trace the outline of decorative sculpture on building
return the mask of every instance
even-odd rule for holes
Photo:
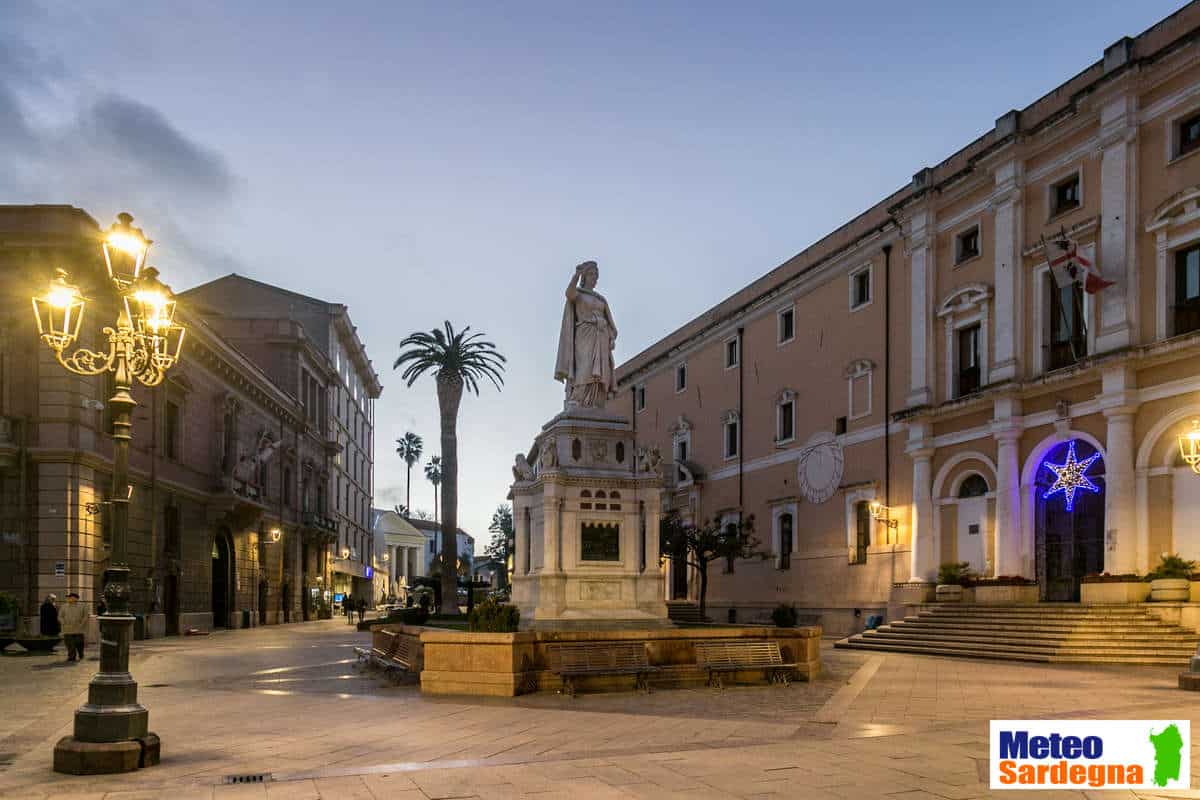
[[[557,468],[558,464],[557,448],[556,437],[550,436],[543,440],[539,458],[542,470]]]
[[[275,442],[267,431],[261,431],[258,437],[254,454],[240,456],[233,471],[233,486],[235,492],[249,496],[257,496],[262,488],[258,486],[258,477],[260,466],[268,462],[281,444],[280,440]]]
[[[530,481],[534,479],[535,475],[533,466],[529,462],[525,454],[518,452],[515,456],[515,462],[512,469],[514,480],[519,481]]]
[[[615,389],[614,380],[613,350],[618,333],[608,303],[595,289],[599,274],[597,262],[587,261],[578,265],[566,290],[566,298],[560,331],[554,377],[565,384],[565,407],[603,408]]]
[[[637,457],[638,471],[652,474],[658,477],[662,477],[662,456],[658,446],[640,447],[637,453]]]

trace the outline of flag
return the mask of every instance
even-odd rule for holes
[[[1082,283],[1085,291],[1089,294],[1094,294],[1107,287],[1113,285],[1112,281],[1105,280],[1096,269],[1090,260],[1079,253],[1076,241],[1063,237],[1046,243],[1045,248],[1046,256],[1056,284],[1060,288],[1075,283]]]

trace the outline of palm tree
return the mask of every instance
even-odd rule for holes
[[[398,446],[396,452],[405,462],[407,466],[406,489],[406,508],[411,510],[411,469],[421,458],[423,447],[423,439],[418,435],[410,431],[405,433],[403,438],[396,440]]]
[[[426,479],[430,481],[434,486],[435,491],[434,498],[435,509],[434,514],[435,521],[438,520],[438,489],[443,477],[441,460],[441,456],[432,456],[429,462],[426,464],[424,472]]]
[[[448,320],[442,329],[412,333],[400,343],[401,352],[394,364],[394,370],[403,367],[402,378],[410,388],[419,377],[429,372],[434,373],[440,415],[442,515],[441,525],[443,558],[449,563],[457,563],[457,417],[464,389],[468,389],[478,395],[478,383],[486,377],[499,391],[502,385],[505,357],[497,351],[494,344],[481,338],[480,332],[469,336],[469,326],[457,333]],[[444,604],[451,614],[458,614],[456,578],[449,569],[441,577],[442,597],[454,599]]]

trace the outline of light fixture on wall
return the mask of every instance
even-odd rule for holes
[[[271,543],[277,543],[280,541],[282,534],[281,530],[278,528],[274,528],[269,531],[270,539]]]
[[[1195,474],[1200,474],[1200,419],[1193,419],[1191,429],[1179,435],[1178,440],[1181,458],[1191,469]]]
[[[891,519],[891,509],[887,506],[877,501],[872,501],[869,505],[869,510],[871,515],[874,520],[885,525],[888,529],[894,529],[898,528],[898,520]]]

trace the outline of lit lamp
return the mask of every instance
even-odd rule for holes
[[[341,558],[344,560],[349,559],[350,555],[350,548],[343,548],[341,552]]]
[[[135,382],[152,387],[164,381],[165,371],[178,362],[185,329],[174,322],[175,304],[168,289],[157,281],[157,270],[144,267],[150,242],[134,224],[132,216],[123,212],[102,239],[101,247],[108,276],[122,302],[114,326],[102,328],[108,351],[94,351],[81,347],[72,350],[79,338],[85,300],[60,268],[45,294],[32,299],[40,339],[52,349],[59,364],[74,374],[89,377],[113,372],[115,391],[106,401],[112,417],[113,463],[113,492],[103,504],[111,516],[112,545],[110,566],[105,570],[103,596],[108,610],[100,618],[100,670],[90,683],[88,701],[75,712],[74,735],[62,738],[54,749],[54,770],[74,774],[93,774],[130,771],[159,763],[159,738],[148,730],[148,711],[137,702],[137,685],[129,673],[128,650],[135,618],[129,613],[130,571],[127,562],[128,521],[132,492],[128,479],[128,455],[132,432],[132,411],[137,404],[130,392]]]
[[[869,510],[871,515],[874,520],[883,524],[890,529],[898,529],[898,520],[890,518],[891,509],[887,506],[877,501],[872,501],[869,505]]]
[[[269,533],[271,543],[278,543],[281,539],[282,533],[279,528],[272,528]]]
[[[1200,474],[1200,419],[1194,419],[1190,430],[1179,435],[1178,440],[1181,458],[1191,469],[1195,474]]]

